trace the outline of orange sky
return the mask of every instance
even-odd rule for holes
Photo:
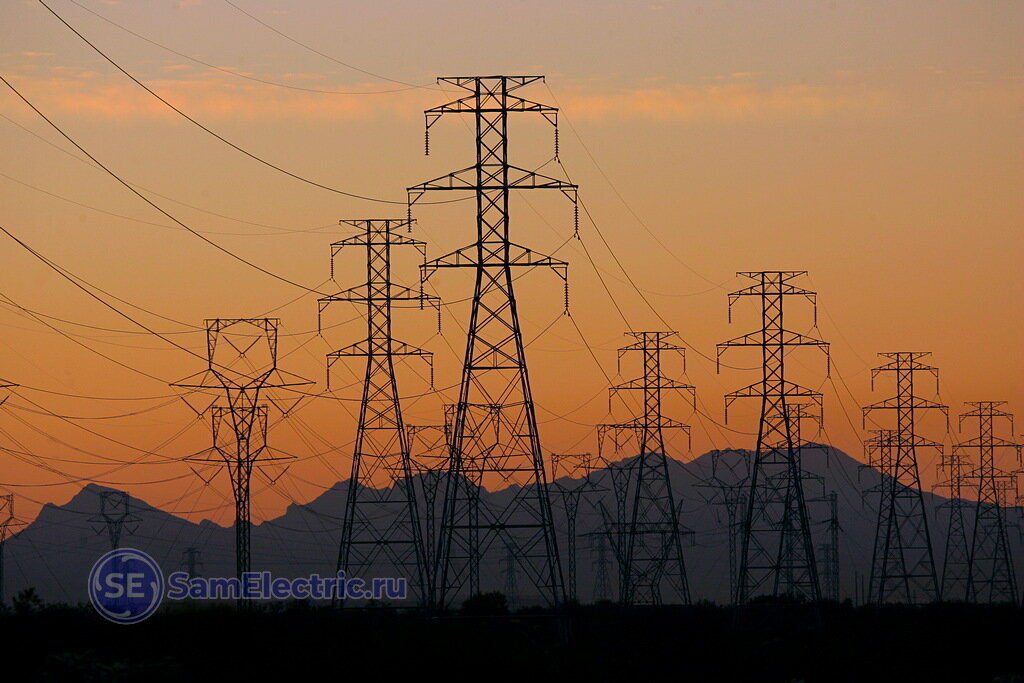
[[[693,455],[714,447],[751,447],[756,415],[739,407],[722,427],[722,394],[755,381],[756,372],[714,368],[715,344],[757,327],[753,302],[740,303],[728,325],[725,295],[741,285],[737,270],[806,269],[820,302],[819,329],[812,332],[808,308],[794,300],[792,325],[833,342],[832,382],[814,350],[794,351],[793,377],[826,392],[826,439],[861,458],[860,405],[889,396],[894,386],[886,378],[869,391],[876,351],[930,350],[943,378],[940,397],[956,414],[967,400],[1008,400],[1010,411],[1024,407],[1020,354],[1022,135],[1024,9],[1016,2],[793,3],[759,6],[744,2],[373,2],[239,0],[238,6],[332,60],[276,35],[221,0],[154,1],[52,0],[55,11],[172,103],[230,140],[290,171],[346,191],[401,201],[405,187],[472,163],[472,133],[456,119],[432,128],[430,157],[423,157],[422,110],[452,98],[429,85],[437,75],[539,73],[549,79],[522,94],[562,108],[561,159],[587,207],[579,242],[572,241],[572,209],[561,196],[534,192],[512,203],[514,241],[569,260],[573,320],[561,316],[560,280],[539,270],[517,281],[543,443],[555,452],[594,450],[593,424],[628,416],[621,404],[609,415],[605,388],[640,371],[627,363],[616,379],[615,352],[626,328],[679,330],[704,414],[694,417],[682,403],[674,416],[694,424]],[[18,514],[31,519],[42,502],[66,502],[86,480],[103,481],[191,518],[230,521],[229,488],[222,475],[206,487],[180,459],[208,442],[207,429],[165,384],[200,370],[198,360],[112,314],[4,236],[0,313],[0,376],[21,384],[0,415],[0,446],[8,449],[0,482],[18,496]],[[35,1],[0,5],[0,73],[80,143],[166,210],[229,251],[310,288],[335,289],[361,282],[361,264],[339,259],[336,284],[327,283],[329,243],[345,234],[336,219],[404,216],[404,208],[358,200],[310,187],[254,162],[178,117],[102,60]],[[316,337],[316,298],[240,263],[176,226],[94,167],[5,88],[0,94],[0,224],[77,277],[102,290],[101,299],[202,354],[201,322],[205,317],[281,316],[283,368],[324,384],[324,354],[362,337],[357,308],[339,304],[325,320],[332,327]],[[256,483],[254,517],[262,519],[315,496],[347,473],[358,386],[307,403],[271,432],[271,442],[299,458],[278,484]],[[445,312],[441,337],[430,313],[402,312],[396,322],[399,338],[435,351],[438,388],[457,383],[467,307],[454,303]],[[417,208],[417,234],[436,256],[471,242],[474,227],[470,204]],[[513,163],[533,168],[551,160],[552,133],[544,122],[519,115],[511,129]],[[407,422],[437,423],[450,391],[408,401]],[[453,301],[471,293],[467,277],[442,271],[431,280],[439,295]],[[169,48],[249,78],[206,67],[125,33],[83,7]],[[423,367],[412,365],[401,377],[404,394],[426,393]],[[944,421],[937,416],[922,423],[929,437],[943,439]],[[399,278],[415,280],[415,258],[397,261]],[[736,350],[727,361],[750,368],[758,359]],[[360,369],[338,367],[338,385],[354,381]],[[572,322],[581,328],[600,363],[595,364]],[[936,458],[928,453],[921,465],[930,478]],[[691,458],[680,438],[671,455]],[[621,319],[602,285],[602,278],[626,318]]]

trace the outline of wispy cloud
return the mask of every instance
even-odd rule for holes
[[[869,112],[882,110],[890,100],[885,93],[845,89],[831,86],[789,85],[763,88],[746,81],[748,74],[735,74],[731,77],[745,82],[703,86],[678,86],[621,90],[592,95],[579,92],[560,99],[568,115],[583,119],[641,118],[667,121],[696,121],[703,120],[736,121],[763,119],[786,119],[817,118],[840,112]]]

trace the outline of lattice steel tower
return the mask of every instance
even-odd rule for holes
[[[397,229],[411,225],[407,219],[365,219],[341,221],[360,230],[358,234],[332,244],[331,269],[333,278],[335,257],[347,247],[358,247],[366,251],[366,282],[319,300],[319,312],[335,302],[354,302],[367,306],[367,337],[328,355],[328,386],[331,365],[342,357],[364,357],[366,361],[363,388],[337,566],[349,576],[386,576],[388,571],[414,572],[414,586],[422,602],[429,602],[431,574],[426,557],[410,452],[409,436],[402,415],[393,359],[398,356],[418,356],[430,362],[430,352],[397,340],[392,331],[392,310],[395,305],[438,306],[438,298],[392,282],[392,247],[413,246],[425,258],[425,243],[397,233]]]
[[[947,407],[915,395],[914,375],[925,371],[932,374],[938,385],[938,370],[919,361],[930,352],[892,352],[878,354],[891,361],[872,370],[872,389],[876,377],[883,372],[892,372],[896,375],[897,395],[864,408],[864,416],[878,410],[893,410],[896,415],[896,429],[891,435],[889,478],[882,483],[889,490],[883,492],[883,500],[880,506],[868,601],[881,604],[896,598],[911,604],[925,598],[930,601],[941,599],[941,589],[936,572],[933,549],[921,487],[917,453],[918,447],[942,448],[942,444],[919,436],[916,432],[916,416],[919,411],[939,408],[945,415]]]
[[[638,455],[625,463],[621,471],[623,480],[616,486],[626,507],[615,522],[619,528],[620,600],[624,605],[641,604],[660,604],[662,600],[662,585],[665,581],[674,586],[683,604],[689,604],[690,596],[681,539],[682,532],[669,472],[664,433],[667,429],[680,429],[689,436],[689,426],[665,416],[662,400],[672,393],[688,394],[695,403],[695,391],[692,385],[669,378],[662,370],[663,355],[671,353],[685,354],[684,348],[666,341],[678,333],[671,331],[628,332],[637,342],[619,349],[619,360],[627,353],[637,352],[642,355],[643,376],[610,388],[610,395],[631,391],[642,391],[642,413],[625,423],[599,425],[599,442],[608,434],[626,434],[636,441]]]
[[[200,412],[209,414],[212,428],[213,446],[190,458],[195,461],[224,463],[230,477],[235,507],[236,575],[240,578],[251,569],[251,521],[250,486],[254,468],[284,461],[292,457],[270,448],[267,442],[268,418],[268,402],[274,402],[266,390],[306,385],[311,382],[277,368],[279,320],[269,318],[219,319],[205,320],[207,343],[207,369],[171,385],[176,387],[198,391],[215,390],[222,392],[225,403],[212,405]]]
[[[963,485],[967,472],[967,461],[960,449],[954,448],[951,453],[943,454],[939,467],[945,478],[936,487],[948,490],[949,496],[948,500],[938,507],[948,512],[948,521],[945,550],[940,585],[941,595],[944,600],[966,600],[968,596],[969,566],[970,548],[966,531],[965,514],[968,504],[962,497]]]
[[[761,594],[783,594],[815,600],[820,598],[820,586],[804,491],[796,422],[788,406],[797,403],[821,403],[821,394],[792,382],[785,377],[785,358],[788,348],[813,345],[828,354],[828,342],[787,330],[784,325],[784,302],[787,296],[800,296],[815,304],[816,294],[793,283],[807,271],[761,271],[737,273],[753,280],[754,284],[729,295],[730,323],[732,306],[742,297],[760,298],[762,323],[761,329],[718,345],[718,358],[729,347],[755,347],[761,350],[763,379],[726,396],[726,415],[730,404],[740,398],[760,398],[761,407],[757,442],[748,484],[747,509],[743,520],[736,602],[742,604]]]
[[[978,602],[1016,602],[1018,598],[1015,575],[1003,508],[1006,504],[1008,492],[1015,488],[1014,475],[996,464],[996,450],[1014,449],[1019,454],[1022,445],[994,435],[995,420],[1006,419],[1013,434],[1013,415],[1000,409],[1006,401],[980,401],[966,403],[974,409],[960,415],[961,427],[965,420],[976,418],[978,436],[958,444],[959,449],[977,451],[980,465],[967,477],[977,482],[977,504],[973,530],[968,573],[968,600]]]
[[[14,513],[14,494],[7,494],[0,497],[0,604],[4,604],[5,598],[4,552],[6,543],[11,537],[12,529],[25,526],[27,523],[17,518]]]
[[[472,115],[476,134],[476,162],[471,166],[409,188],[410,206],[429,191],[466,191],[474,193],[476,204],[476,241],[425,265],[424,278],[441,268],[472,268],[476,276],[468,329],[468,337],[451,443],[450,476],[447,481],[439,553],[438,603],[444,607],[466,588],[472,594],[480,591],[480,564],[490,549],[497,552],[510,548],[524,575],[551,605],[564,601],[564,590],[542,453],[513,284],[513,269],[542,266],[552,268],[565,280],[567,264],[510,241],[509,199],[512,190],[555,189],[575,200],[577,186],[509,164],[508,114],[533,111],[555,124],[557,109],[518,97],[513,92],[543,79],[539,76],[443,77],[438,82],[462,90],[463,97],[425,112],[427,130],[446,113]],[[480,487],[502,488],[515,484],[511,499],[495,508],[481,503]]]
[[[121,535],[126,529],[130,535],[134,533],[141,519],[130,511],[130,497],[126,491],[101,491],[100,508],[99,514],[91,518],[90,522],[101,525],[96,530],[97,535],[106,530],[112,551],[120,548]]]

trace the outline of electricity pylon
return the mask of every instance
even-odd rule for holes
[[[469,245],[424,265],[424,278],[442,268],[472,268],[476,276],[468,329],[468,338],[454,422],[439,553],[438,602],[443,608],[468,587],[469,594],[480,592],[480,562],[489,550],[511,550],[526,579],[537,587],[546,603],[561,604],[565,595],[542,452],[513,283],[513,269],[549,266],[566,281],[566,263],[514,243],[510,238],[509,201],[512,190],[555,189],[576,200],[576,185],[509,164],[508,114],[533,112],[556,124],[557,109],[521,98],[513,92],[543,79],[539,76],[443,77],[437,82],[462,90],[463,97],[425,111],[427,130],[447,113],[472,115],[476,137],[476,161],[472,166],[408,188],[410,206],[429,191],[472,191],[476,200],[476,240]],[[510,500],[493,506],[483,504],[479,492],[485,484],[495,488],[513,486]]]
[[[366,282],[319,300],[319,312],[335,302],[353,302],[367,306],[367,337],[328,355],[328,385],[331,366],[340,358],[361,357],[366,359],[362,395],[337,564],[337,569],[351,576],[398,570],[415,573],[414,585],[422,604],[428,604],[432,593],[430,583],[432,575],[425,552],[410,451],[409,437],[403,419],[395,371],[395,356],[416,356],[430,362],[430,352],[397,340],[393,335],[392,311],[395,306],[406,305],[439,307],[438,298],[392,282],[392,247],[412,246],[425,258],[425,243],[397,233],[398,228],[411,227],[409,220],[391,219],[342,220],[360,232],[331,245],[332,277],[335,257],[347,247],[358,247],[366,251]]]
[[[618,483],[619,496],[628,509],[622,510],[616,522],[624,537],[620,541],[620,600],[624,605],[641,604],[661,604],[663,583],[673,584],[682,602],[688,605],[690,597],[681,538],[682,533],[668,466],[669,458],[666,452],[664,430],[679,429],[689,436],[689,426],[666,416],[663,407],[663,399],[672,393],[687,394],[695,404],[695,391],[692,385],[669,378],[662,370],[663,355],[674,352],[683,355],[685,372],[684,348],[666,341],[677,333],[670,331],[628,332],[637,342],[619,349],[619,361],[627,353],[637,352],[642,355],[643,376],[610,388],[610,397],[629,391],[642,391],[643,413],[624,423],[599,425],[599,443],[611,432],[618,448],[620,435],[625,434],[637,444],[637,456],[624,463],[620,471],[625,480]]]
[[[130,495],[124,491],[102,491],[100,495],[100,510],[98,514],[92,517],[89,521],[100,526],[94,527],[97,535],[106,531],[111,549],[116,551],[120,546],[122,533],[126,530],[133,535],[141,519],[130,511]]]
[[[207,368],[172,385],[176,387],[195,391],[214,390],[223,393],[224,403],[208,405],[197,413],[210,415],[214,446],[190,457],[195,462],[223,462],[229,474],[235,506],[236,574],[239,579],[251,570],[251,522],[250,487],[253,469],[292,458],[271,448],[267,445],[268,401],[274,402],[267,390],[307,385],[311,382],[277,368],[279,320],[270,318],[216,319],[205,320],[207,344]],[[246,604],[248,600],[240,599],[240,604]],[[280,408],[285,415],[288,409]],[[195,409],[185,396],[186,402]]]
[[[180,568],[187,573],[190,578],[201,576],[200,569],[203,565],[201,558],[201,551],[195,547],[186,547],[182,553],[182,559],[180,564]]]
[[[448,438],[449,428],[445,425],[406,425],[416,491],[416,501],[421,510],[420,519],[424,561],[426,561],[427,585],[431,586],[435,585],[436,557],[438,537],[437,523],[439,518],[439,494],[448,469],[447,465],[449,455]]]
[[[968,419],[977,418],[977,436],[958,444],[959,449],[977,451],[979,464],[967,478],[977,481],[977,502],[971,546],[967,584],[967,597],[969,601],[993,603],[1002,602],[1014,602],[1018,599],[1014,568],[1008,538],[1003,508],[1006,504],[1007,492],[1015,487],[1013,474],[996,464],[996,453],[1012,448],[1019,456],[1021,444],[995,436],[995,420],[1006,419],[1013,434],[1013,415],[1001,409],[1005,401],[966,402],[973,409],[960,415],[960,426]]]
[[[591,480],[594,459],[591,453],[575,454],[559,454],[551,453],[552,469],[552,488],[556,493],[561,503],[566,522],[565,531],[567,541],[565,554],[566,562],[566,596],[569,601],[578,601],[577,567],[577,521],[580,504],[585,495],[595,493],[600,490]],[[571,483],[567,484],[559,481],[560,475],[572,478]],[[577,479],[572,476],[581,474],[583,479]]]
[[[932,374],[938,386],[938,370],[919,361],[930,352],[892,352],[878,354],[891,361],[872,370],[872,389],[876,378],[881,372],[893,372],[896,377],[897,395],[863,408],[864,416],[878,410],[893,410],[896,414],[896,430],[885,437],[892,440],[889,449],[889,477],[882,484],[890,490],[884,492],[880,508],[868,601],[881,604],[896,598],[909,603],[917,602],[923,598],[933,602],[941,599],[941,588],[937,577],[932,544],[922,492],[917,455],[918,447],[942,448],[942,444],[919,436],[916,431],[916,415],[923,410],[940,409],[945,415],[948,407],[916,395],[914,377],[916,373],[925,372]]]
[[[968,505],[962,496],[963,485],[967,474],[967,461],[960,449],[954,448],[950,454],[943,454],[940,464],[940,469],[945,477],[936,487],[949,490],[948,500],[938,507],[948,512],[948,521],[945,550],[940,585],[942,598],[947,601],[968,599],[968,587],[970,571],[970,547],[968,543],[965,519],[965,511]]]
[[[827,536],[827,542],[820,545],[822,572],[822,597],[835,601],[839,601],[840,591],[839,533],[840,527],[838,513],[838,495],[836,491],[831,491],[824,497],[823,501],[828,503],[829,514],[825,521]]]
[[[748,483],[748,475],[745,471],[737,473],[736,465],[749,465],[749,461],[745,459],[738,463],[730,463],[724,460],[725,455],[739,455],[734,451],[724,451],[716,450],[711,452],[712,470],[710,476],[701,479],[695,486],[699,489],[711,490],[709,494],[702,494],[707,503],[724,507],[726,512],[729,572],[729,601],[734,600],[737,594],[738,563],[737,558],[741,515],[745,508],[746,494]],[[727,470],[727,474],[723,477],[722,469]]]
[[[27,523],[17,518],[14,513],[14,494],[7,494],[0,497],[0,604],[4,604],[5,598],[4,551],[6,543],[11,536],[12,529],[25,526]]]
[[[727,348],[752,347],[761,349],[763,379],[726,396],[726,417],[731,403],[740,398],[760,398],[761,406],[757,441],[750,470],[746,510],[743,520],[736,602],[741,605],[760,594],[787,595],[814,600],[820,598],[820,586],[803,486],[804,475],[800,464],[797,426],[788,408],[791,404],[812,402],[821,407],[821,394],[786,379],[784,358],[789,348],[814,345],[828,355],[828,342],[787,330],[784,326],[784,300],[789,296],[800,296],[815,304],[816,294],[793,283],[807,271],[761,271],[737,273],[755,283],[729,295],[730,323],[732,306],[742,297],[758,297],[761,303],[762,328],[718,345],[718,359]]]

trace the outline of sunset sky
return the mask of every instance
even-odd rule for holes
[[[335,189],[399,203],[370,202],[315,187],[260,164],[184,119],[120,73],[35,0],[0,3],[0,74],[81,146],[170,214],[227,251],[306,288],[328,293],[363,281],[358,254],[340,257],[330,283],[329,243],[352,233],[338,219],[404,217],[405,187],[473,163],[471,122],[445,118],[431,129],[431,156],[423,156],[423,110],[455,96],[433,84],[437,75],[544,74],[522,96],[561,107],[560,164],[553,159],[553,131],[541,118],[517,114],[511,128],[511,162],[580,184],[580,240],[573,240],[573,208],[559,193],[525,192],[511,204],[513,241],[570,261],[571,319],[563,315],[561,280],[537,269],[516,282],[545,451],[595,451],[594,424],[627,419],[631,405],[608,403],[606,387],[641,372],[627,357],[617,377],[615,348],[626,344],[625,330],[677,330],[687,351],[687,378],[698,388],[699,415],[680,400],[670,414],[693,425],[692,452],[683,437],[671,440],[671,456],[686,461],[712,448],[754,447],[755,406],[737,407],[724,425],[723,394],[757,380],[756,353],[731,350],[716,375],[714,345],[760,326],[755,301],[740,302],[727,322],[727,294],[747,284],[735,271],[807,269],[804,285],[820,294],[817,330],[806,301],[791,300],[790,326],[832,342],[832,375],[816,350],[796,350],[791,357],[792,378],[825,393],[825,440],[862,459],[860,407],[894,393],[892,378],[870,379],[880,351],[932,351],[942,390],[922,378],[921,395],[950,405],[952,434],[939,414],[921,420],[924,435],[950,443],[973,435],[954,431],[965,401],[1008,400],[1008,410],[1024,413],[1021,336],[1024,103],[1024,6],[1014,1],[859,2],[830,0],[779,3],[579,0],[337,2],[333,0],[45,0],[62,18],[134,76],[216,134],[287,171]],[[112,307],[94,299],[0,232],[0,377],[18,384],[0,414],[0,486],[17,495],[18,516],[31,520],[44,502],[65,503],[89,480],[114,486],[184,517],[231,523],[230,487],[222,473],[207,487],[182,459],[209,444],[209,430],[168,385],[203,368],[200,360],[115,313],[113,308],[201,355],[204,317],[281,317],[281,368],[316,381],[310,393],[325,391],[325,354],[365,336],[359,308],[340,303],[327,312],[318,337],[316,295],[252,268],[178,226],[98,169],[5,86],[0,88],[0,225]],[[347,477],[362,369],[336,364],[336,393],[308,400],[271,430],[270,442],[298,458],[276,484],[254,483],[254,519],[270,518]],[[433,424],[456,395],[468,306],[457,302],[444,309],[442,336],[430,311],[396,314],[396,336],[434,351],[437,395],[429,392],[425,367],[412,361],[401,372],[407,423]],[[471,201],[442,206],[416,206],[414,234],[437,256],[472,242],[475,228]],[[472,294],[466,273],[439,272],[429,281],[435,293],[453,303]],[[396,279],[415,282],[416,258],[396,258]],[[922,471],[931,486],[938,457],[922,453]]]

